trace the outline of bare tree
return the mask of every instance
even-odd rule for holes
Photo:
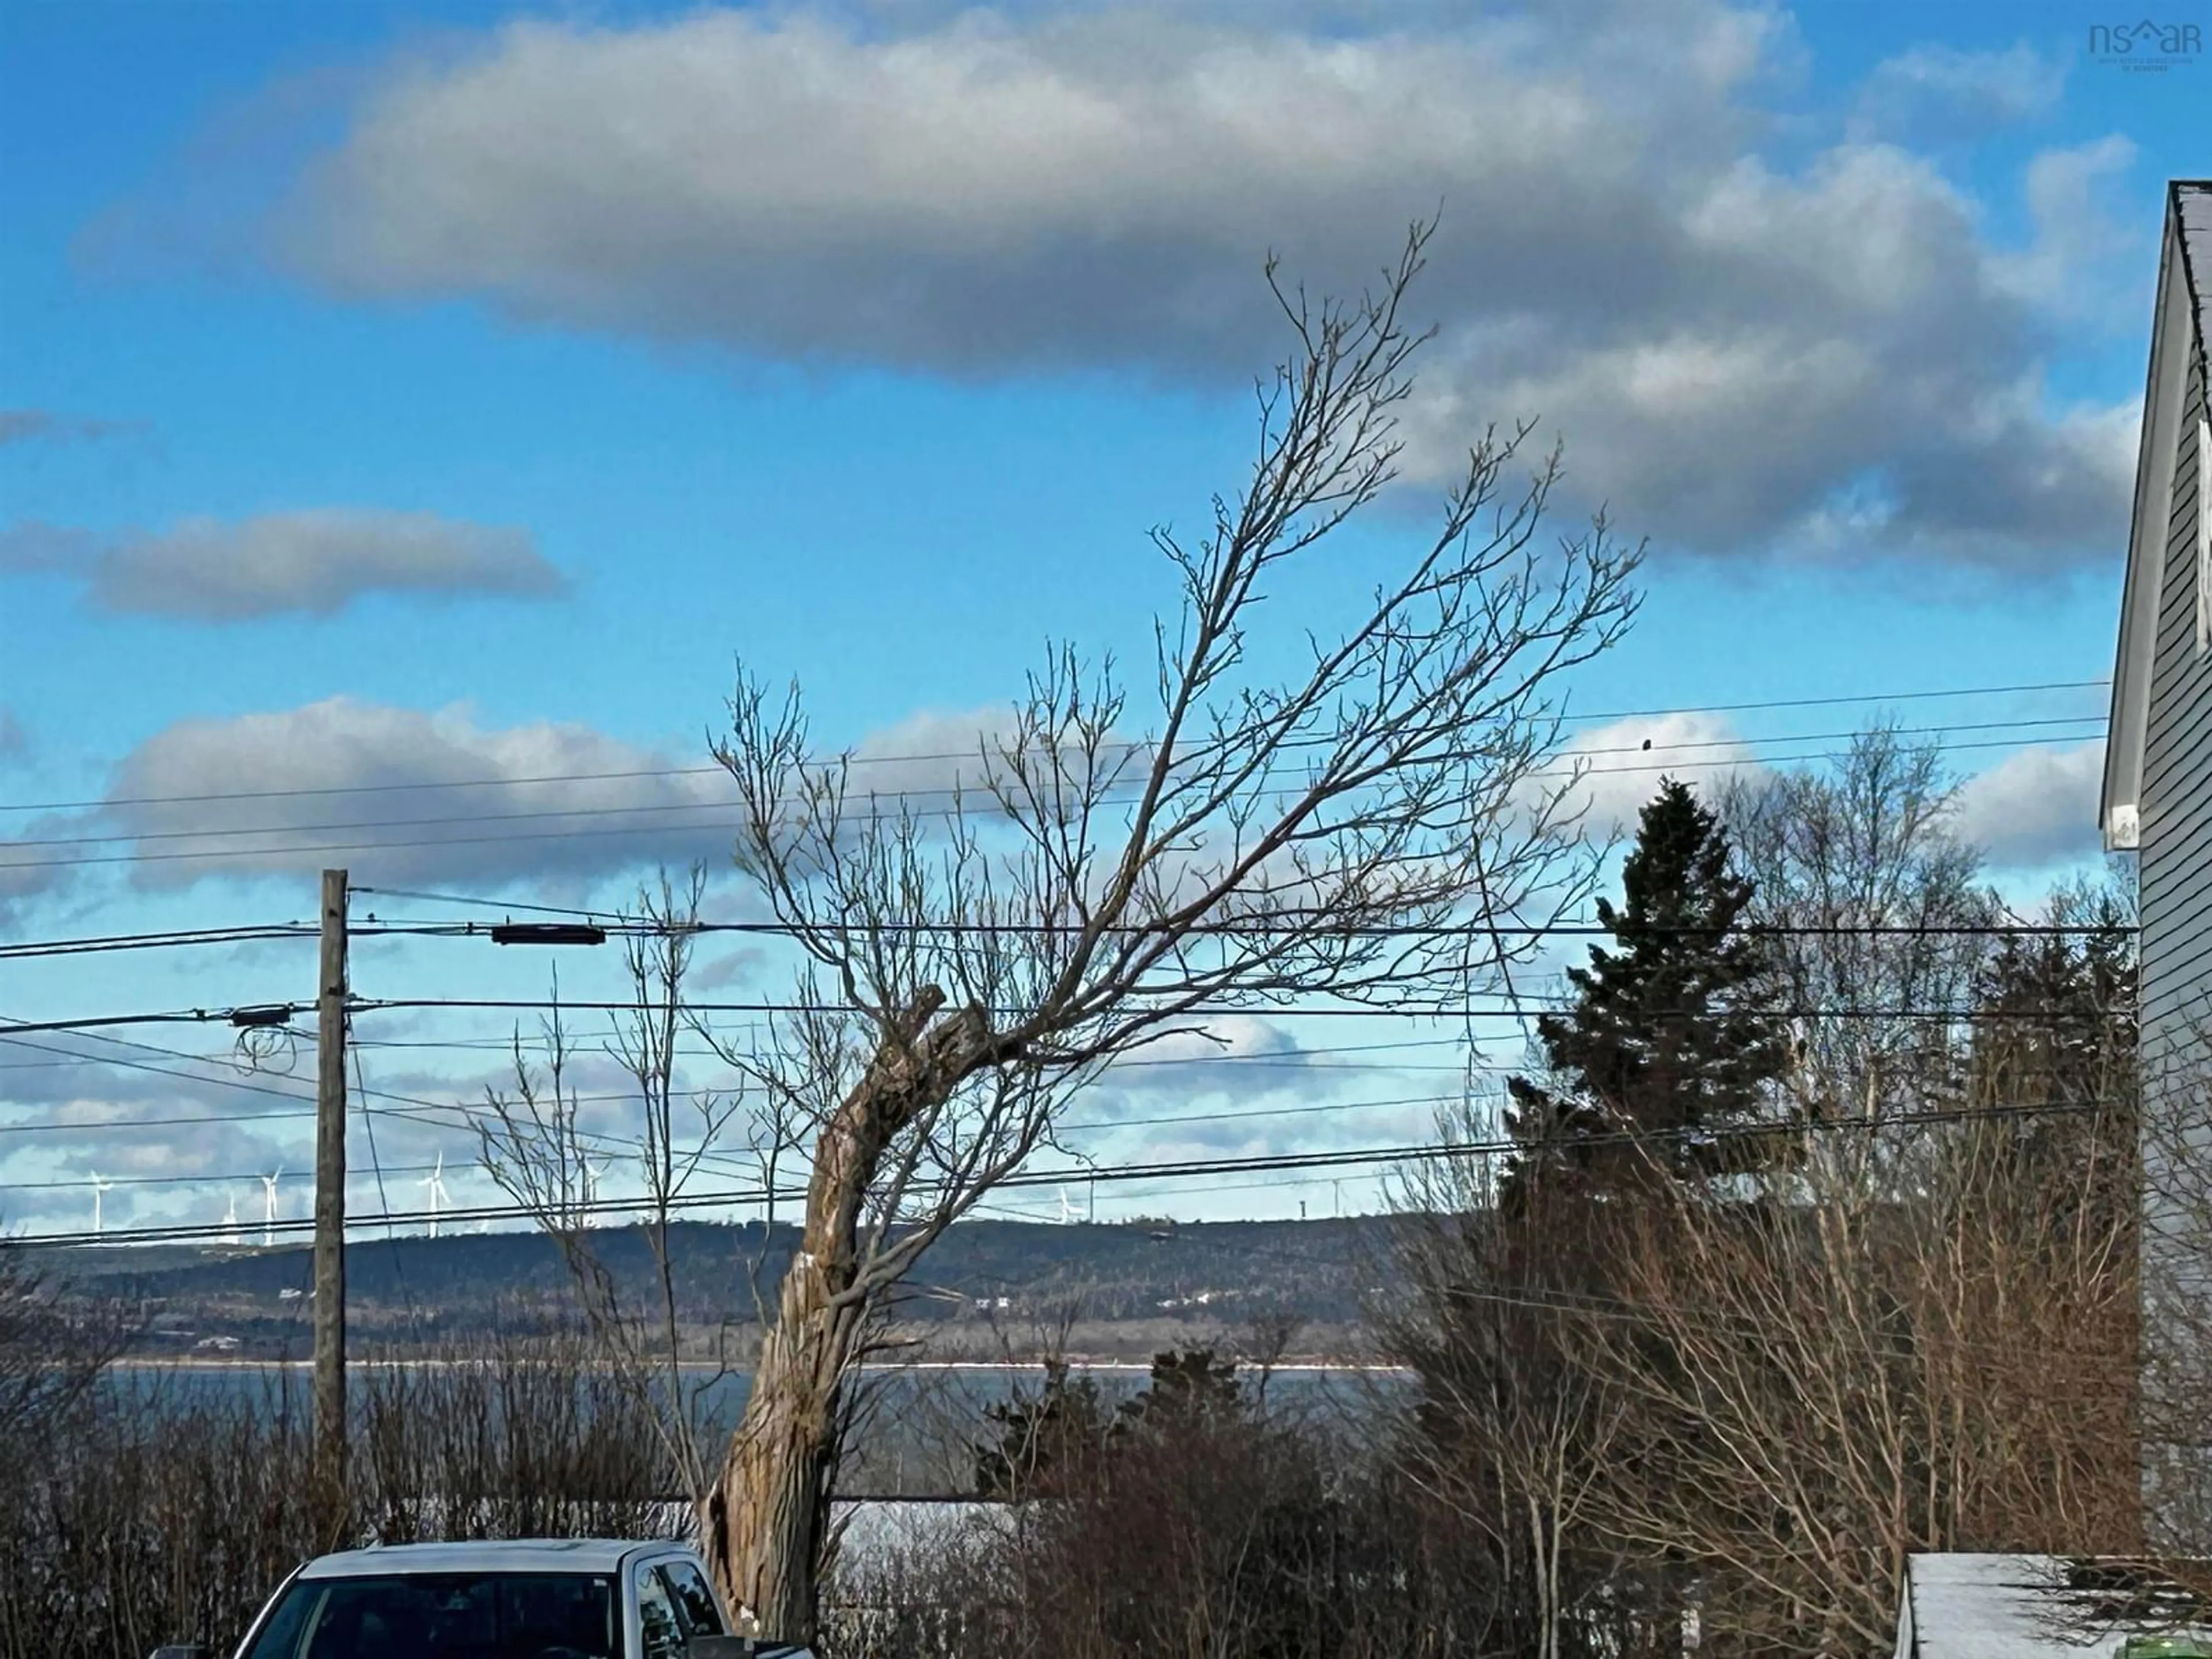
[[[1988,1118],[1877,1130],[1893,1143],[1871,1166],[1912,1172],[1909,1198],[1854,1180],[1845,1160],[1810,1160],[1783,1199],[1718,1206],[1662,1189],[1618,1218],[1630,1246],[1615,1253],[1610,1298],[1559,1311],[1556,1323],[1576,1360],[1628,1413],[1635,1455],[1613,1461],[1583,1511],[1592,1529],[1650,1560],[1681,1562],[1711,1650],[1724,1655],[1861,1655],[1890,1640],[1905,1556],[1914,1551],[2131,1551],[2141,1534],[2134,1447],[2135,1316],[2131,1206],[2132,1114],[2085,1117],[2064,1159],[2025,1155],[2009,1122]]]
[[[41,1272],[19,1242],[0,1241],[0,1446],[18,1445],[53,1433],[55,1420],[90,1391],[108,1365],[124,1351],[137,1328],[131,1311],[111,1297],[73,1297]]]
[[[1905,1047],[1884,1052],[1886,1092],[1846,1118],[1828,1096],[1790,1105],[1791,1132],[1820,1149],[1753,1181],[1717,1186],[1649,1178],[1568,1204],[1540,1186],[1527,1207],[1502,1204],[1474,1152],[1408,1177],[1391,1346],[1419,1376],[1422,1419],[1411,1463],[1424,1485],[1496,1532],[1502,1574],[1534,1590],[1508,1600],[1531,1651],[1678,1652],[1693,1616],[1702,1653],[1848,1655],[1887,1644],[1905,1556],[1916,1550],[2134,1553],[2142,1546],[2138,1419],[2164,1406],[2179,1433],[2209,1444],[2204,1368],[2139,1406],[2135,975],[2124,896],[2080,886],[2055,895],[2044,919],[2063,929],[1970,941],[1979,954],[1966,984],[1942,983],[1977,1018],[1932,1023],[1944,1041],[1916,1073]],[[1615,1150],[1667,1168],[1668,1136],[1623,1133]],[[1447,1137],[1480,1146],[1492,1123],[1471,1109]],[[1526,1541],[1494,1519],[1527,1516]]]
[[[1232,1349],[1255,1380],[1253,1402],[1256,1410],[1265,1411],[1268,1388],[1274,1372],[1285,1364],[1307,1322],[1305,1317],[1287,1306],[1262,1306],[1238,1322]]]
[[[671,1467],[702,1516],[714,1485],[709,1454],[699,1439],[699,1398],[726,1370],[726,1329],[719,1370],[687,1378],[685,1340],[670,1235],[679,1197],[735,1115],[738,1101],[726,1092],[686,1091],[678,1085],[678,1039],[696,1024],[683,996],[704,883],[703,870],[695,869],[681,890],[666,875],[639,895],[645,926],[628,935],[625,961],[634,999],[609,1036],[605,1053],[628,1073],[637,1092],[639,1119],[634,1159],[645,1194],[636,1214],[654,1264],[647,1306],[632,1306],[597,1243],[600,1178],[610,1164],[603,1139],[584,1130],[569,1073],[574,1051],[556,1000],[543,1034],[544,1064],[535,1067],[518,1034],[514,1042],[515,1092],[490,1091],[478,1135],[486,1172],[556,1242],[588,1325],[604,1356],[657,1431]]]
[[[801,703],[741,670],[719,755],[743,802],[737,856],[802,958],[798,1003],[750,1061],[751,1079],[811,1149],[804,1224],[717,1492],[708,1545],[724,1589],[762,1630],[789,1640],[811,1632],[841,1391],[869,1310],[950,1224],[1048,1142],[1063,1103],[1113,1059],[1224,1011],[1329,999],[1345,1006],[1444,1007],[1522,947],[1475,924],[1486,918],[1540,922],[1582,899],[1589,877],[1562,804],[1572,780],[1552,772],[1559,677],[1611,644],[1632,618],[1636,550],[1618,545],[1603,520],[1554,542],[1545,526],[1557,454],[1516,481],[1528,429],[1482,436],[1446,497],[1437,532],[1333,635],[1265,639],[1261,604],[1393,482],[1417,336],[1401,316],[1428,233],[1418,226],[1377,293],[1346,306],[1275,287],[1296,351],[1259,397],[1259,447],[1249,481],[1196,544],[1155,532],[1182,589],[1180,613],[1157,630],[1153,719],[1140,734],[1115,670],[1056,648],[1000,732],[985,737],[944,811],[873,797],[852,764],[816,757]]]
[[[1988,953],[1969,991],[1978,1018],[1929,1078],[1893,1073],[1899,1102],[1853,1118],[1806,1119],[1826,1155],[1796,1161],[1786,1179],[1729,1200],[1659,1187],[1606,1222],[1624,1237],[1608,1257],[1605,1299],[1562,1310],[1557,1322],[1577,1365],[1627,1407],[1634,1452],[1609,1468],[1586,1513],[1594,1528],[1656,1561],[1679,1560],[1720,1653],[1856,1654],[1887,1639],[1905,1555],[1914,1550],[2136,1551],[2142,1539],[2136,1376],[2138,1220],[2133,968],[2125,930],[2095,921],[2088,935],[2014,936]],[[2081,895],[2060,895],[2051,912],[2062,923],[2083,913]]]
[[[1583,1365],[1561,1322],[1585,1306],[1594,1231],[1610,1221],[1610,1212],[1565,1200],[1550,1183],[1538,1183],[1510,1213],[1495,1203],[1501,1172],[1490,1145],[1498,1119],[1495,1105],[1472,1097],[1440,1125],[1447,1143],[1471,1150],[1407,1170],[1398,1178],[1395,1294],[1373,1310],[1387,1354],[1413,1371],[1419,1389],[1414,1431],[1396,1455],[1408,1480],[1486,1544],[1501,1639],[1539,1659],[1638,1651],[1631,1628],[1643,1608],[1631,1585],[1631,1558],[1593,1523],[1626,1426],[1623,1396],[1607,1370]]]
[[[1956,788],[1935,744],[1906,743],[1893,725],[1878,725],[1857,735],[1833,771],[1794,770],[1730,780],[1719,801],[1755,896],[1747,921],[1772,931],[1767,946],[1795,1030],[1794,1091],[1812,1115],[1857,1116],[1925,1103],[1931,1091],[1956,1091],[1956,1033],[1941,1016],[1964,1006],[1986,948],[1984,931],[2003,921],[2003,908],[1983,882],[1981,853],[1954,830]]]

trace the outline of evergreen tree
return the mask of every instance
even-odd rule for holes
[[[1133,1437],[1169,1437],[1246,1419],[1248,1403],[1241,1390],[1235,1362],[1217,1359],[1212,1348],[1156,1352],[1146,1388],[1109,1411],[1095,1382],[1087,1376],[1074,1379],[1066,1359],[1046,1359],[1043,1388],[1035,1395],[1017,1385],[1008,1401],[985,1407],[988,1427],[973,1446],[975,1492],[981,1498],[1006,1501],[1059,1494],[1109,1473],[1113,1458],[1130,1445]]]
[[[1160,1352],[1153,1357],[1147,1388],[1119,1407],[1117,1427],[1170,1430],[1237,1415],[1245,1407],[1233,1361],[1217,1360],[1211,1347]]]
[[[1730,842],[1722,822],[1682,783],[1668,778],[1641,813],[1637,841],[1623,867],[1623,905],[1600,899],[1597,917],[1613,943],[1591,948],[1589,966],[1569,970],[1578,1000],[1570,1012],[1540,1018],[1537,1033],[1552,1075],[1544,1081],[1512,1078],[1506,1127],[1523,1148],[1510,1159],[1503,1188],[1508,1210],[1524,1210],[1536,1182],[1556,1194],[1626,1188],[1656,1172],[1684,1182],[1760,1165],[1773,1154],[1754,1138],[1702,1135],[1759,1121],[1787,1059],[1759,944],[1738,925],[1753,890],[1732,868]],[[1626,1133],[1654,1137],[1634,1146],[1617,1139]]]
[[[2048,923],[2066,932],[2007,933],[1975,976],[1974,1005],[1983,1018],[1973,1029],[1971,1060],[1976,1103],[1984,1105],[2100,1104],[2130,1097],[2134,1087],[2137,1035],[2134,920],[2122,895],[2087,884],[2055,892],[2048,907]]]
[[[2124,894],[2086,884],[2058,890],[2047,906],[2050,924],[2077,932],[2009,933],[1983,963],[1974,983],[1975,1021],[1968,1058],[1967,1103],[1993,1114],[1981,1130],[1986,1138],[2005,1140],[2016,1158],[2035,1158],[2050,1169],[2081,1175],[2091,1146],[2134,1141],[2138,1079],[2137,977],[2132,911]],[[2125,1199],[2133,1203],[2132,1171],[2122,1170],[2129,1178]]]
[[[1051,1493],[1069,1480],[1079,1484],[1105,1449],[1115,1428],[1095,1381],[1087,1376],[1073,1380],[1065,1359],[1048,1358],[1042,1390],[1034,1396],[1018,1385],[1008,1401],[986,1407],[984,1415],[991,1426],[974,1447],[975,1489],[977,1496],[1006,1502]]]

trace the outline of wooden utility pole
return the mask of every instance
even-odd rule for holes
[[[348,872],[326,869],[322,875],[318,1014],[318,1115],[313,1261],[313,1364],[314,1474],[318,1528],[333,1545],[346,1513],[348,1426],[346,1415],[344,1229],[346,1160],[345,1135],[347,1095],[345,1076]]]

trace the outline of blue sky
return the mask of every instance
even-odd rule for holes
[[[1304,604],[1358,592],[1418,533],[1438,458],[1480,420],[1534,416],[1566,445],[1573,500],[1653,540],[1638,628],[1571,687],[1583,719],[1579,743],[1701,742],[1710,760],[1806,754],[1905,692],[2100,680],[2108,672],[2164,181],[2203,172],[2204,56],[2142,74],[2090,54],[2109,7],[1577,1],[1526,11],[1419,3],[961,10],[906,0],[838,10],[17,1],[0,15],[0,922],[24,939],[307,915],[318,854],[161,860],[206,829],[264,828],[256,848],[349,837],[300,826],[483,812],[455,780],[699,765],[737,658],[806,684],[821,741],[899,754],[1007,702],[1050,636],[1139,658],[1170,590],[1146,528],[1197,525],[1249,450],[1249,381],[1277,351],[1258,275],[1269,246],[1324,288],[1379,264],[1397,228],[1443,204],[1422,300],[1438,319],[1402,494],[1358,529]],[[219,1069],[139,1052],[200,1082],[27,1053],[0,1075],[0,1118],[82,1124],[0,1152],[0,1207],[32,1226],[83,1224],[90,1170],[194,1177],[110,1195],[108,1217],[207,1218],[307,1143],[290,1119],[177,1133],[94,1130],[100,1118],[254,1104]],[[1966,820],[2020,891],[2092,850],[2100,690],[1895,702],[1913,725],[2085,719],[1952,735]],[[290,946],[0,965],[0,1013],[16,1020],[305,995],[311,958]],[[658,855],[715,853],[715,838],[596,836],[348,851],[357,882],[605,904]],[[1447,1076],[1375,1061],[1338,1079],[1276,1066],[1132,1092],[1125,1115],[1416,1097]],[[1418,1134],[1420,1106],[1105,1135],[1102,1158],[1367,1144]],[[368,995],[533,995],[544,970],[439,944],[366,948],[357,980]],[[388,1090],[462,1099],[490,1073],[473,1051],[395,1051],[369,1059]],[[514,807],[691,810],[688,783],[496,791]],[[1129,1195],[1129,1209],[1279,1214],[1335,1196],[1327,1186]],[[369,784],[388,793],[188,806],[137,797]],[[464,1139],[393,1124],[392,1160],[465,1159]],[[424,1041],[496,1038],[491,1018],[408,1024]],[[1256,1047],[1327,1042],[1317,1025],[1250,1033]],[[1711,712],[1718,705],[1832,697],[1856,706]],[[612,994],[615,963],[576,963],[569,982]],[[222,1044],[191,1030],[144,1040],[202,1055]],[[1647,777],[1606,782],[1601,806],[1626,811]]]

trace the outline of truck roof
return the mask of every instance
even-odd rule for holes
[[[300,1570],[301,1579],[316,1580],[410,1574],[477,1573],[618,1573],[635,1558],[672,1553],[688,1554],[682,1546],[666,1541],[601,1539],[551,1539],[411,1544],[340,1552],[314,1559]]]

